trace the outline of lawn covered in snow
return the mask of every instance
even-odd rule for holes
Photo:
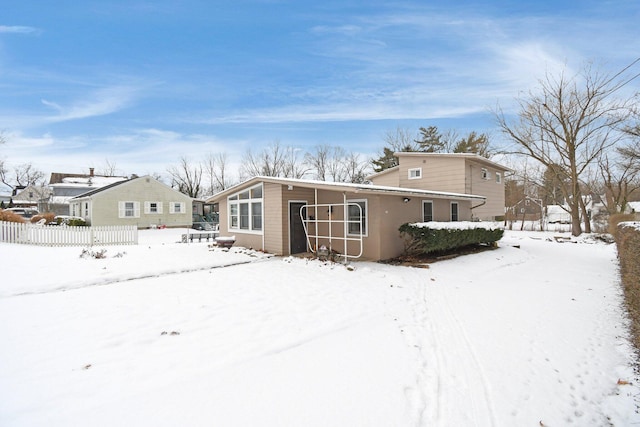
[[[294,258],[269,257],[243,248],[213,249],[206,243],[177,243],[183,230],[141,230],[139,246],[106,247],[105,258],[81,257],[84,248],[48,248],[1,244],[2,274],[0,289],[0,426],[436,426],[626,426],[640,423],[636,408],[638,392],[621,301],[615,247],[586,237],[572,242],[555,241],[552,233],[506,231],[498,249],[436,263],[425,269],[356,261],[353,272],[341,265]]]

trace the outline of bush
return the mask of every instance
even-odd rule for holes
[[[640,214],[614,214],[609,217],[609,224],[608,231],[610,235],[616,236],[618,229],[618,224],[622,222],[633,221],[640,220]]]
[[[12,211],[4,210],[0,210],[0,221],[19,223],[25,223],[25,219],[21,216]]]
[[[433,228],[429,227],[428,223],[420,226],[407,223],[398,228],[405,241],[405,253],[408,255],[419,255],[439,252],[443,252],[474,245],[486,244],[493,245],[502,238],[504,230],[499,228],[491,229],[476,226],[469,228],[449,228],[440,228],[434,224]]]
[[[623,287],[625,303],[631,320],[631,330],[633,337],[633,341],[636,349],[640,349],[640,222],[624,222],[619,224],[616,236],[616,241],[620,266],[621,279]]]
[[[46,213],[35,215],[31,218],[30,222],[32,223],[36,223],[43,219],[46,221],[45,224],[49,224],[53,222],[54,222],[54,220],[55,214],[50,212]]]

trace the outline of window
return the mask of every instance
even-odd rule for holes
[[[158,202],[154,201],[153,202],[147,201],[145,203],[145,214],[162,214],[162,202]]]
[[[140,202],[128,201],[119,202],[119,218],[140,218]]]
[[[433,202],[431,201],[423,201],[423,222],[428,222],[433,221]]]
[[[367,200],[348,200],[348,234],[354,234],[366,236],[367,234]]]
[[[186,213],[186,206],[184,202],[170,202],[169,205],[169,213],[172,214]],[[162,213],[161,207],[159,213]]]
[[[486,168],[482,168],[481,171],[481,175],[482,179],[488,179],[488,170]]]
[[[451,221],[457,221],[459,220],[458,207],[458,202],[451,202]]]
[[[89,216],[89,203],[87,202],[85,202],[84,216],[87,217]]]
[[[408,179],[420,179],[421,177],[421,168],[411,168],[413,169],[408,169]]]
[[[262,209],[263,205],[262,200],[262,196],[263,192],[262,185],[258,185],[242,192],[228,197],[228,208],[229,216],[228,223],[230,229],[253,231],[262,231],[263,214]]]
[[[502,178],[501,173],[497,172],[496,172],[496,183],[498,183],[498,184],[502,182]]]

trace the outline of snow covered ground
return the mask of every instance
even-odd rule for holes
[[[432,264],[427,270],[358,261],[353,272],[341,265],[293,258],[268,257],[246,249],[214,250],[207,243],[177,244],[181,230],[141,230],[139,246],[106,247],[105,258],[80,257],[83,248],[46,248],[1,244],[2,274],[0,289],[0,426],[430,426],[623,426],[640,424],[637,406],[639,394],[621,301],[615,247],[587,238],[561,244],[550,234],[508,231],[498,249]]]

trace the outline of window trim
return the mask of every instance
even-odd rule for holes
[[[264,219],[264,192],[263,183],[243,189],[227,197],[227,224],[228,230],[240,233],[253,234],[263,234],[265,226]],[[243,219],[245,215],[241,215],[246,204],[246,209],[247,225],[245,229],[243,226]],[[260,227],[254,227],[258,221]],[[261,197],[253,197],[254,193]],[[259,212],[257,212],[257,207],[259,207]]]
[[[434,221],[434,204],[433,200],[423,200],[422,203],[422,222],[430,222]],[[427,204],[431,205],[431,219],[426,221],[425,216],[425,205],[427,205]]]
[[[502,174],[500,172],[496,172],[496,182],[497,184],[501,184],[502,182]]]
[[[186,203],[184,202],[173,201],[169,202],[169,214],[186,214]],[[177,204],[178,205],[180,206],[180,210],[178,211],[177,212],[175,208]]]
[[[163,203],[160,201],[145,201],[144,204],[144,213],[150,215],[158,215],[163,213]],[[154,213],[151,209],[152,204],[155,204],[157,209]]]
[[[450,204],[450,222],[459,222],[460,220],[460,216],[459,203],[456,201],[451,201]],[[453,217],[454,215],[453,208],[454,204],[456,207],[456,211],[455,216],[456,214],[456,218],[454,221]]]
[[[422,168],[420,167],[416,168],[409,168],[408,171],[408,179],[410,180],[414,180],[421,179],[422,177]],[[412,176],[412,172],[416,172],[418,173]]]
[[[369,226],[368,225],[368,199],[347,199],[346,214],[346,221],[350,220],[349,214],[349,210],[350,204],[358,204],[363,203],[365,207],[361,206],[362,221],[364,222],[364,233],[354,233],[350,231],[350,224],[348,221],[346,224],[347,232],[347,236],[357,236],[368,237]],[[362,222],[359,227],[362,228]]]
[[[118,204],[119,209],[118,218],[123,219],[140,218],[140,202],[129,200],[124,201],[119,201],[119,206]],[[126,215],[127,211],[127,207],[125,206],[129,203],[133,203],[133,216]]]
[[[489,178],[489,173],[488,169],[483,167],[482,169],[481,167],[481,178],[485,180],[488,180]]]

